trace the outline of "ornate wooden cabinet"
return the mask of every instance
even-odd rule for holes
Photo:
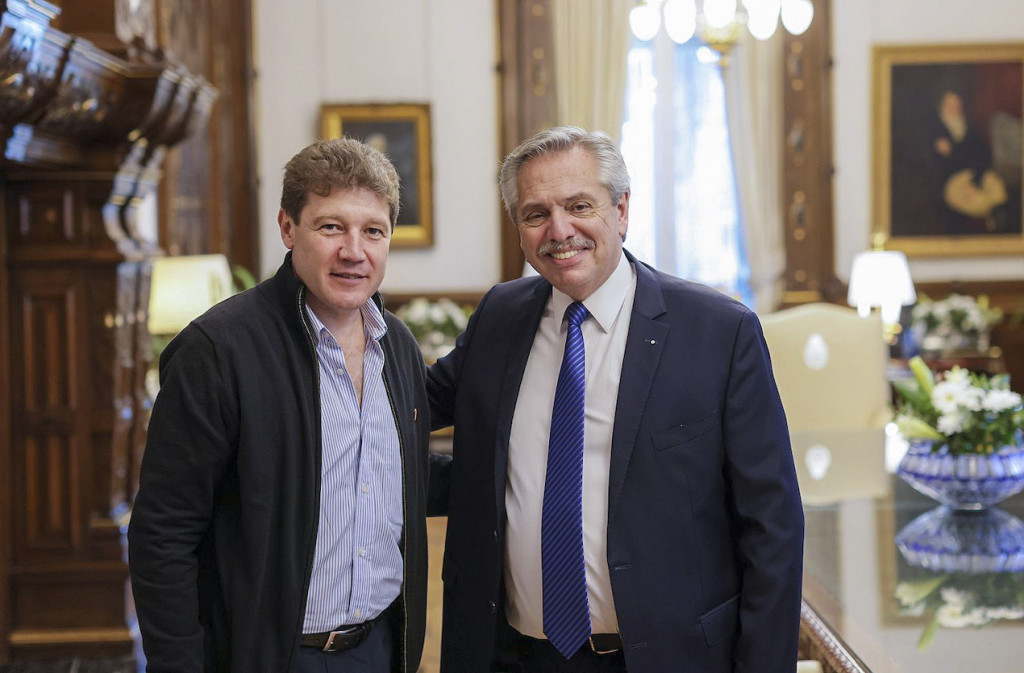
[[[0,663],[16,659],[121,654],[131,651],[130,602],[126,600],[127,567],[123,558],[121,528],[135,488],[150,402],[144,384],[152,352],[145,327],[150,258],[159,253],[157,228],[142,226],[138,206],[158,188],[166,150],[206,126],[216,93],[210,84],[180,63],[151,52],[121,58],[81,36],[55,29],[61,9],[40,0],[7,0],[0,27],[0,205],[0,523]]]

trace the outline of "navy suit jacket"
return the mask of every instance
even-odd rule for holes
[[[803,519],[787,427],[758,319],[749,309],[713,290],[657,272],[627,255],[636,270],[637,284],[625,351],[613,430],[608,501],[607,560],[626,662],[630,673],[755,673],[792,673],[796,667],[802,561]],[[478,673],[489,670],[503,604],[504,508],[508,443],[516,401],[532,342],[552,286],[537,276],[497,285],[485,295],[454,351],[431,368],[427,385],[435,428],[455,424],[448,527],[443,570],[444,590],[442,673]]]

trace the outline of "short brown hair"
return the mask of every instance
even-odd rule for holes
[[[394,167],[383,153],[351,137],[317,141],[296,154],[285,166],[280,207],[297,224],[311,192],[325,198],[338,188],[366,188],[385,197],[389,207],[392,231],[396,224],[399,211],[399,177]]]

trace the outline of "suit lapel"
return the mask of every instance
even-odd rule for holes
[[[497,309],[505,313],[507,329],[505,335],[510,341],[498,399],[495,454],[495,484],[496,506],[500,521],[504,514],[505,489],[507,477],[507,458],[512,421],[524,372],[543,311],[551,291],[550,283],[538,279],[531,292],[523,293],[521,300],[508,302]]]
[[[613,520],[641,421],[669,331],[669,327],[656,319],[667,311],[659,283],[653,271],[624,251],[636,271],[637,282],[629,328],[624,353],[613,430],[609,482],[609,526]]]

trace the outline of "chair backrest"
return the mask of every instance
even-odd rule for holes
[[[883,427],[889,418],[889,394],[886,376],[888,358],[887,347],[883,339],[881,321],[877,314],[862,319],[853,309],[830,304],[811,303],[764,316],[762,322],[764,333],[771,355],[774,373],[791,430],[856,430]]]

